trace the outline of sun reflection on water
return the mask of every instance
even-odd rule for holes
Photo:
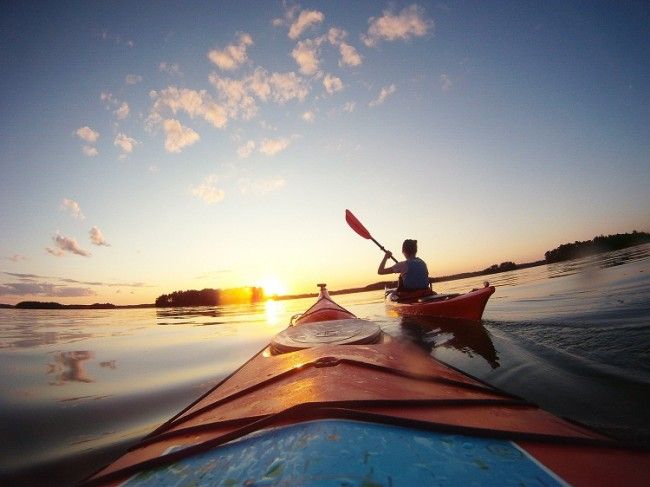
[[[280,324],[286,314],[286,310],[285,303],[281,301],[268,300],[264,303],[265,309],[266,321],[268,326],[276,326]]]

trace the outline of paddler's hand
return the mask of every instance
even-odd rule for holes
[[[392,252],[387,250],[385,252],[384,259],[387,260],[391,258],[392,256]]]

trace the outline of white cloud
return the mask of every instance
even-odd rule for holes
[[[186,113],[192,118],[199,117],[210,123],[217,128],[222,128],[226,126],[228,121],[228,117],[226,109],[215,102],[209,94],[204,90],[199,91],[171,86],[163,90],[150,92],[150,97],[155,100],[148,121],[150,125],[162,122],[162,115],[167,107],[175,115],[181,111]]]
[[[125,79],[126,84],[129,85],[134,85],[139,83],[143,81],[143,77],[139,75],[133,74],[128,74]]]
[[[274,73],[270,74],[262,68],[257,68],[252,74],[239,80],[223,78],[214,73],[210,75],[209,79],[218,92],[219,100],[223,105],[229,117],[240,117],[246,120],[253,118],[259,110],[255,98],[265,102],[270,100],[282,104],[293,99],[304,100],[308,93],[308,88],[303,79],[292,72],[286,73]]]
[[[76,130],[75,134],[84,141],[88,143],[95,143],[98,139],[100,134],[89,127],[87,125]]]
[[[356,106],[356,102],[350,101],[348,103],[347,101],[343,107],[343,111],[350,113],[351,113],[355,110]]]
[[[453,86],[453,83],[447,74],[442,74],[439,79],[440,79],[441,88],[443,92],[447,92],[451,90]]]
[[[119,104],[119,101],[114,97],[112,93],[102,91],[100,95],[100,99],[105,105],[107,109],[111,106],[115,106]]]
[[[201,138],[199,136],[195,131],[188,127],[182,126],[180,122],[174,119],[168,119],[163,121],[163,127],[166,135],[165,144],[165,149],[169,152],[174,153],[178,153],[185,147],[193,144]]]
[[[320,62],[319,56],[320,52],[320,44],[323,42],[319,39],[308,39],[303,41],[299,41],[291,54],[298,65],[301,73],[307,75],[312,75],[317,73],[319,68]]]
[[[265,139],[260,143],[259,150],[262,153],[269,156],[272,156],[287,148],[290,142],[288,138],[280,138],[276,139]]]
[[[387,97],[396,92],[396,87],[393,83],[389,86],[382,88],[378,97],[370,102],[369,105],[371,107],[377,106],[383,104]]]
[[[86,145],[82,147],[82,149],[83,153],[88,157],[94,157],[98,155],[98,150],[94,147]]]
[[[362,58],[361,56],[354,47],[350,45],[343,42],[339,46],[341,56],[340,65],[357,66],[362,63]]]
[[[159,65],[159,71],[162,72],[175,76],[182,76],[182,71],[181,73],[180,65],[177,63],[161,62]]]
[[[86,219],[78,203],[72,199],[64,198],[62,201],[60,208],[69,212],[73,217],[81,220]]]
[[[347,38],[347,32],[332,26],[328,32],[327,37],[329,42],[334,46],[338,47],[340,54],[339,66],[359,66],[362,62],[362,57],[355,48],[343,41]]]
[[[332,94],[343,90],[343,84],[340,78],[329,74],[327,74],[323,80],[323,84],[328,94]]]
[[[138,142],[134,139],[129,137],[123,133],[119,133],[116,137],[114,141],[114,145],[118,147],[125,153],[131,153]]]
[[[307,111],[303,113],[301,117],[304,121],[309,122],[313,122],[315,119],[315,113],[312,111]]]
[[[233,70],[235,69],[247,61],[247,47],[254,44],[253,43],[251,36],[245,33],[240,33],[238,36],[238,42],[228,46],[222,50],[210,50],[207,57],[222,70]]]
[[[9,260],[13,262],[17,262],[24,261],[28,260],[27,257],[21,254],[12,254],[14,255],[4,257],[5,260]]]
[[[259,180],[251,180],[247,178],[241,178],[239,181],[239,189],[241,193],[245,195],[249,194],[253,194],[258,196],[262,196],[268,193],[278,190],[286,185],[286,179],[279,177],[271,178]]]
[[[91,243],[98,246],[111,246],[106,241],[101,231],[97,226],[93,226],[89,233],[90,237]]]
[[[268,81],[271,87],[271,95],[273,100],[281,104],[293,99],[297,99],[303,102],[309,91],[303,79],[298,76],[293,72],[289,72],[287,73],[273,73],[270,77]]]
[[[258,108],[253,97],[249,93],[249,89],[245,80],[238,80],[227,78],[223,78],[213,73],[209,78],[210,81],[217,90],[219,94],[219,101],[224,104],[230,118],[237,118],[241,115],[244,120],[249,120],[254,117],[257,112]]]
[[[9,283],[5,285],[0,284],[0,295],[7,295],[24,296],[35,295],[57,297],[76,297],[93,296],[97,294],[94,291],[88,288],[62,286],[44,282],[22,282],[18,283]]]
[[[128,117],[130,111],[129,106],[126,102],[122,102],[119,108],[113,112],[119,120],[122,120]]]
[[[305,10],[300,12],[298,17],[291,25],[288,33],[288,37],[295,40],[307,29],[311,26],[321,23],[324,19],[324,13],[317,11],[309,11]]]
[[[207,204],[213,204],[221,201],[225,198],[225,194],[224,190],[217,187],[216,184],[220,178],[217,175],[213,174],[206,177],[202,183],[198,186],[191,188],[191,191],[194,196],[202,200]]]
[[[429,30],[433,28],[434,24],[432,20],[426,18],[423,9],[416,5],[411,5],[410,7],[404,8],[397,16],[389,10],[384,11],[382,17],[369,19],[369,28],[367,34],[362,36],[362,40],[368,47],[372,47],[382,40],[388,41],[407,40],[413,37],[421,37],[426,35]]]
[[[252,140],[248,140],[244,145],[240,146],[237,150],[237,154],[240,159],[243,159],[249,157],[255,149],[256,145],[254,141]]]
[[[91,253],[83,249],[79,246],[77,242],[74,238],[60,235],[57,231],[57,234],[52,237],[56,247],[54,248],[45,248],[49,253],[56,256],[63,256],[67,252],[86,257],[90,257]]]

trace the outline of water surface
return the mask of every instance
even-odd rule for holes
[[[311,306],[313,298],[239,306],[169,309],[65,310],[0,310],[0,431],[4,440],[0,452],[0,479],[34,485],[45,479],[61,484],[74,483],[107,462],[224,378],[265,345],[274,334],[285,328],[291,316]],[[382,291],[336,296],[336,300],[359,316],[377,321],[385,332],[415,341],[435,357],[496,386],[529,400],[559,415],[588,424],[620,439],[650,444],[650,258],[650,246],[646,245],[576,261],[537,267],[489,276],[497,289],[487,306],[482,325],[386,316]],[[437,291],[460,292],[482,285],[483,277],[438,284]]]

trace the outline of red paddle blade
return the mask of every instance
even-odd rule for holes
[[[361,236],[366,239],[370,239],[372,238],[369,232],[357,218],[350,211],[346,209],[345,216],[346,221],[349,225],[355,232]]]

